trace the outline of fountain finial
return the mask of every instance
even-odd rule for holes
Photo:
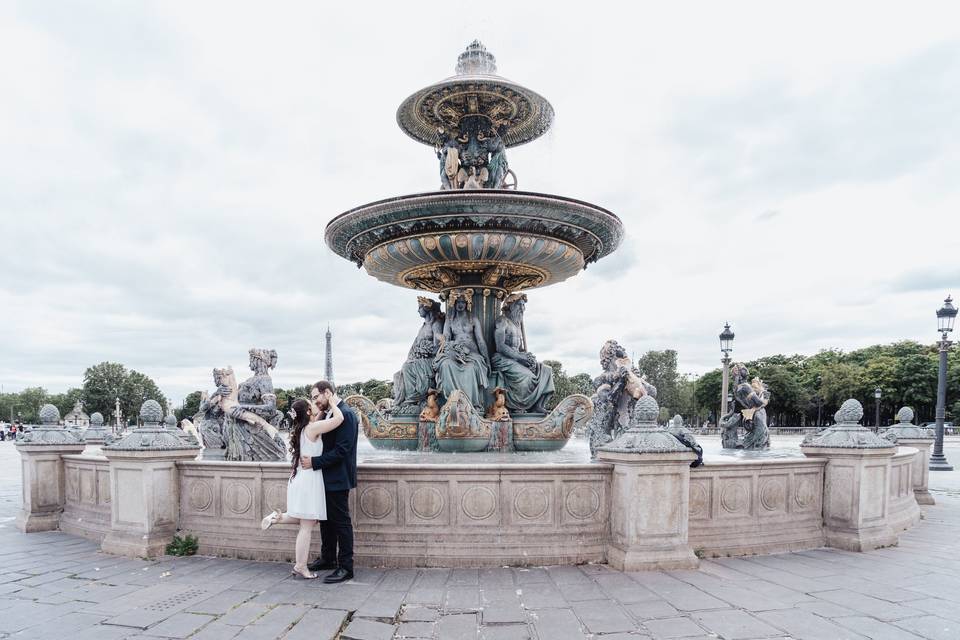
[[[495,75],[497,70],[495,57],[491,54],[479,40],[474,40],[458,57],[456,68],[457,75],[473,75],[477,74],[488,75]]]

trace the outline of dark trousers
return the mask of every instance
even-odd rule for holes
[[[335,563],[342,568],[353,572],[353,531],[348,502],[349,490],[341,491],[325,491],[327,519],[320,522],[321,544],[321,558],[324,562]]]

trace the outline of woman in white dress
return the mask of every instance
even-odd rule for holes
[[[296,540],[293,574],[312,580],[318,576],[310,572],[307,566],[307,562],[313,527],[317,521],[326,519],[325,495],[322,471],[312,469],[306,470],[299,468],[300,456],[320,456],[323,451],[321,435],[337,428],[343,421],[343,414],[337,406],[330,407],[331,417],[323,420],[317,419],[329,409],[320,407],[299,398],[292,404],[293,430],[290,440],[290,448],[292,456],[292,469],[287,491],[287,511],[282,513],[275,511],[262,519],[261,527],[265,530],[275,524],[300,524]]]

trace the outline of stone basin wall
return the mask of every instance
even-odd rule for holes
[[[60,530],[98,542],[102,541],[111,528],[111,495],[109,462],[105,457],[88,455],[69,455],[63,456],[65,471],[65,505],[60,520]]]
[[[643,474],[660,474],[656,456],[590,463],[516,464],[512,463],[458,464],[361,463],[358,470],[358,488],[351,493],[357,563],[369,566],[406,567],[420,566],[485,567],[614,562],[615,551],[628,560],[639,556],[611,534],[611,523],[631,513],[629,527],[640,542],[668,535],[688,558],[784,552],[827,545],[862,550],[896,543],[896,535],[921,519],[916,496],[926,493],[926,486],[916,487],[916,458],[925,454],[912,446],[871,450],[838,449],[806,457],[715,460],[690,470],[683,458],[670,473],[683,481],[672,484],[679,493],[641,489],[613,492],[616,478],[638,468]],[[60,530],[100,542],[107,551],[140,556],[160,554],[175,532],[197,536],[202,554],[261,560],[291,560],[296,527],[280,525],[263,532],[259,523],[265,514],[285,508],[289,464],[193,460],[191,450],[176,460],[167,452],[140,452],[117,459],[81,454],[74,442],[60,450],[40,445],[17,445],[23,457],[24,503],[16,523],[22,531]],[[843,481],[852,461],[868,470],[855,482]],[[118,488],[130,489],[127,501],[110,495]],[[123,534],[131,541],[127,546],[106,544]],[[313,553],[319,552],[320,536],[316,532]],[[139,485],[129,487],[132,470]]]
[[[358,469],[358,488],[351,493],[350,503],[355,525],[355,555],[359,564],[398,567],[425,566],[481,566],[571,564],[604,561],[608,531],[610,466],[597,464],[573,465],[419,465],[363,464]],[[261,518],[274,509],[284,510],[289,465],[277,463],[237,463],[192,461],[180,463],[180,529],[199,538],[200,553],[263,560],[291,560],[295,526],[276,526],[265,532],[259,528]],[[319,551],[319,531],[312,545]]]
[[[889,518],[891,527],[896,533],[910,528],[920,520],[920,510],[913,490],[914,456],[920,454],[916,448],[900,446],[891,461],[890,479],[888,484]]]
[[[691,470],[689,494],[689,545],[700,555],[709,557],[775,553],[820,547],[824,544],[822,505],[825,459],[786,458],[751,461],[710,462]]]

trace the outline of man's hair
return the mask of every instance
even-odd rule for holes
[[[331,382],[324,380],[320,380],[313,385],[311,389],[317,389],[321,393],[328,391],[335,395],[336,394],[336,390],[335,386]]]

